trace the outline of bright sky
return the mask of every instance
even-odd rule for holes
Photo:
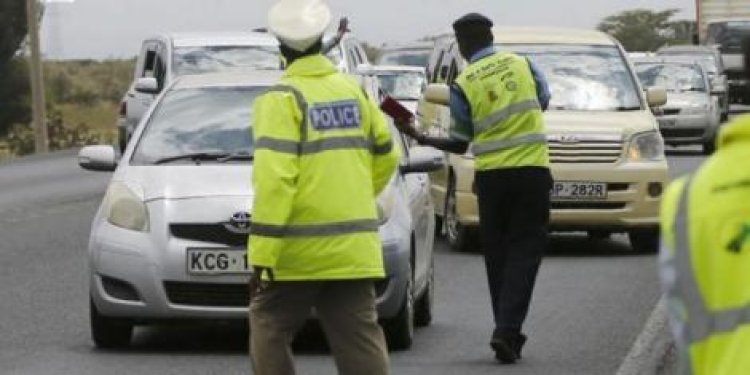
[[[227,31],[246,30],[266,25],[266,13],[275,0],[73,0],[75,2],[49,5],[43,21],[43,51],[48,58],[89,58],[128,57],[137,55],[142,38],[161,32],[198,31]],[[378,44],[413,40],[448,28],[454,19],[468,12],[482,12],[495,20],[496,24],[593,28],[602,18],[625,9],[644,8],[659,10],[670,8],[682,9],[679,18],[695,18],[694,0],[427,0],[328,0],[335,17],[348,16],[354,33],[365,41]]]

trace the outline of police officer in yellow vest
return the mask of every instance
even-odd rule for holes
[[[328,338],[340,374],[388,374],[388,359],[383,333],[376,319],[374,281],[384,277],[383,258],[379,236],[376,197],[392,178],[400,157],[398,148],[394,147],[386,120],[376,104],[370,100],[354,78],[339,73],[334,65],[321,53],[321,38],[331,19],[330,9],[321,0],[281,0],[269,12],[270,31],[280,40],[282,53],[289,64],[280,84],[256,100],[254,110],[255,157],[253,175],[255,195],[248,255],[255,271],[251,284],[252,294],[250,309],[251,350],[256,375],[294,374],[290,344],[294,335],[310,316],[313,308]]]
[[[750,114],[738,118],[720,130],[717,143],[718,151],[693,174],[674,182],[669,188],[662,202],[662,221],[663,247],[660,260],[662,279],[666,294],[674,333],[679,351],[679,373],[702,375],[739,375],[750,374],[750,168],[747,164],[750,159]],[[750,46],[747,39],[744,43],[745,64],[750,64]]]
[[[490,343],[498,360],[504,363],[513,363],[521,357],[521,350],[526,340],[521,328],[527,315],[538,270],[546,246],[552,178],[548,167],[549,159],[542,113],[551,98],[544,76],[531,61],[509,52],[496,51],[493,46],[492,21],[483,15],[472,13],[457,20],[453,25],[461,54],[470,64],[456,80],[451,89],[451,112],[453,123],[449,139],[424,136],[399,124],[404,132],[415,137],[420,144],[430,145],[449,152],[463,154],[472,142],[471,150],[475,158],[475,179],[480,218],[480,241],[484,252],[495,325]]]

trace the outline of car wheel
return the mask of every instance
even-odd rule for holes
[[[470,251],[474,241],[471,230],[460,223],[457,212],[457,200],[454,185],[452,182],[446,198],[446,205],[444,215],[446,234],[446,239],[453,250],[460,252],[466,252]]]
[[[424,327],[429,325],[433,319],[432,313],[434,301],[434,262],[430,267],[427,277],[427,283],[423,294],[417,301],[415,305],[414,323],[418,327]]]
[[[650,254],[658,252],[660,241],[660,233],[658,228],[651,228],[647,229],[637,229],[631,230],[628,234],[632,249],[638,253],[645,254]]]
[[[92,300],[90,303],[90,322],[93,341],[98,348],[107,349],[112,349],[125,347],[129,345],[133,330],[133,323],[129,320],[116,318],[106,317],[100,314]]]
[[[410,280],[407,285],[406,291],[402,305],[397,316],[387,321],[384,328],[386,338],[389,349],[394,350],[405,350],[410,348],[413,342],[414,330],[414,317],[413,285]]]

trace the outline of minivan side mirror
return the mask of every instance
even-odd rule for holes
[[[445,157],[443,152],[431,147],[422,146],[418,146],[410,149],[408,160],[406,164],[401,166],[400,170],[402,174],[424,173],[435,172],[445,167]]]
[[[444,105],[446,106],[450,104],[450,89],[448,85],[444,84],[431,84],[426,87],[424,94],[424,99],[428,102],[433,104]]]
[[[648,105],[652,108],[657,107],[664,106],[667,102],[667,93],[665,89],[661,87],[650,87],[646,89],[646,97]]]
[[[115,170],[117,166],[117,158],[114,147],[109,145],[98,145],[94,146],[86,146],[81,149],[78,155],[78,163],[81,168],[93,171],[101,171],[110,172]]]
[[[158,82],[156,78],[150,77],[143,77],[137,79],[135,83],[134,89],[139,92],[149,94],[159,94],[159,87]]]

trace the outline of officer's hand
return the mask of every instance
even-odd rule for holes
[[[402,120],[394,120],[394,124],[398,131],[410,137],[418,140],[422,136],[420,132],[417,130],[413,124],[413,120],[408,121]]]
[[[268,276],[270,282],[274,282],[274,276],[273,269],[270,268],[254,266],[253,269],[254,270],[249,282],[249,288],[251,296],[263,290],[267,286],[262,279],[263,272],[266,272]]]
[[[349,22],[347,17],[342,17],[340,20],[338,30],[338,34],[342,35],[347,32],[348,32],[352,31],[348,28]]]

